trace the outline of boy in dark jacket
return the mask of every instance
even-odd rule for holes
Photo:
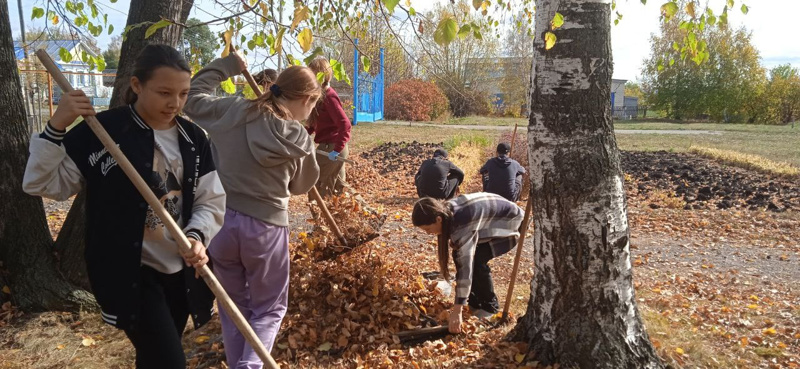
[[[510,150],[510,145],[506,143],[500,143],[497,147],[497,156],[488,160],[480,170],[483,180],[483,190],[486,192],[497,194],[505,198],[510,201],[517,201],[519,200],[523,176],[526,172],[524,168],[515,160],[508,157]]]
[[[443,149],[437,149],[434,153],[434,157],[423,162],[415,177],[415,183],[419,197],[430,197],[438,199],[450,199],[454,197],[457,191],[459,185],[463,182],[464,176],[464,172],[447,159],[447,152]]]

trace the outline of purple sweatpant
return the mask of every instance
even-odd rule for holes
[[[271,351],[282,320],[287,310],[289,274],[288,228],[267,223],[231,209],[227,207],[223,227],[209,245],[209,255],[213,263],[214,273],[233,301],[239,308],[267,349]],[[246,341],[224,309],[220,309],[220,314],[224,344],[228,366],[233,369],[261,369],[263,364],[253,349]]]

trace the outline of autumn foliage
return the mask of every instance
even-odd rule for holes
[[[433,83],[424,81],[417,79],[411,79],[407,80],[402,80],[388,87],[385,93],[385,114],[387,119],[394,120],[421,121],[427,121],[434,120],[444,115],[448,110],[449,103],[447,98],[443,92]]]

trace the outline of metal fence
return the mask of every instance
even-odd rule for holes
[[[59,102],[62,92],[52,79],[51,75],[44,70],[20,70],[20,78],[22,86],[22,91],[28,125],[31,133],[42,131],[47,122],[52,116]],[[79,86],[90,98],[95,108],[101,110],[109,105],[111,89],[105,86],[96,86],[94,76],[99,76],[115,78],[115,74],[68,72],[64,73],[70,79],[74,75],[76,80],[81,79],[85,80],[84,76],[89,76],[87,85]],[[102,93],[98,93],[98,88],[103,89]]]
[[[623,107],[612,107],[612,115],[615,119],[620,120],[627,120],[638,119],[646,117],[648,106],[625,106]]]

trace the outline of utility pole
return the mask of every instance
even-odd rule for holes
[[[22,0],[17,0],[18,7],[20,26],[21,40],[23,52],[23,57],[24,69],[29,69],[27,46],[24,18]],[[28,84],[27,78],[21,78],[21,82],[23,89],[24,104],[25,106],[27,119],[32,132],[34,131],[31,120],[34,114],[33,113],[34,107],[31,97],[28,93]],[[23,77],[24,73],[20,76]]]
[[[278,8],[279,16],[278,23],[281,24],[283,20],[283,8],[284,0],[278,0],[279,4],[278,3]],[[282,46],[281,49],[278,49],[277,52],[278,59],[277,64],[277,70],[279,74],[282,70]]]

